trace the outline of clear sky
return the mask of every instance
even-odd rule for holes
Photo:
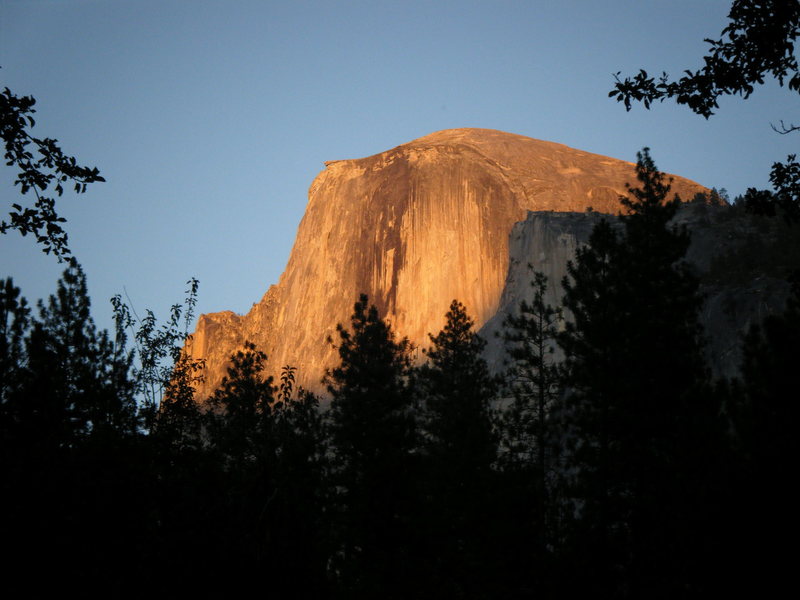
[[[441,129],[464,127],[500,129],[630,161],[647,145],[659,168],[738,195],[748,187],[767,187],[770,165],[796,149],[796,138],[774,134],[769,123],[799,121],[797,95],[770,82],[747,99],[722,99],[720,112],[708,121],[670,103],[626,113],[622,105],[607,97],[616,71],[632,75],[640,68],[673,74],[700,66],[706,37],[718,37],[726,22],[730,0],[662,0],[394,1],[336,2],[205,0],[0,0],[0,85],[37,99],[36,135],[56,138],[82,164],[98,167],[105,180],[80,197],[66,193],[59,203],[74,254],[86,270],[97,323],[110,327],[110,297],[126,289],[138,312],[151,307],[163,319],[170,305],[182,299],[187,278],[200,279],[199,311],[246,311],[276,282],[286,263],[307,199],[307,189],[327,160],[365,157]],[[63,267],[28,239],[13,232],[0,237],[0,276],[11,275],[30,301],[50,294]],[[0,207],[5,213],[18,196],[10,168],[0,166]]]

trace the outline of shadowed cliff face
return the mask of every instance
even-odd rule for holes
[[[782,311],[790,294],[790,285],[784,278],[759,272],[736,278],[712,276],[712,265],[714,257],[725,253],[746,239],[765,233],[754,230],[748,215],[730,216],[731,206],[704,206],[684,204],[678,210],[672,223],[687,227],[692,239],[685,258],[700,281],[700,291],[705,300],[699,316],[706,344],[706,357],[713,377],[738,377],[742,359],[742,339],[752,325],[762,323],[765,317]],[[488,342],[483,354],[492,370],[500,372],[508,358],[502,337],[504,320],[511,314],[518,315],[520,302],[532,303],[534,299],[531,268],[544,273],[549,279],[544,301],[552,306],[561,306],[563,295],[562,281],[567,274],[567,262],[574,259],[577,248],[588,243],[593,227],[602,219],[610,216],[593,212],[575,213],[529,212],[524,220],[514,224],[510,236],[508,272],[497,310],[485,323],[478,333]],[[553,357],[557,362],[564,356],[556,345]],[[611,217],[612,221],[622,230],[622,224]]]
[[[269,357],[269,371],[276,376],[283,364],[297,365],[299,384],[318,391],[326,368],[335,364],[336,352],[326,340],[330,336],[336,341],[336,323],[347,324],[358,293],[366,293],[401,336],[406,336],[419,348],[429,345],[427,334],[440,331],[449,304],[455,298],[464,303],[480,328],[496,313],[509,266],[509,235],[515,222],[524,220],[528,211],[582,212],[592,206],[595,211],[616,214],[627,182],[635,183],[634,163],[594,155],[557,144],[492,130],[458,129],[438,132],[368,158],[328,162],[309,188],[309,202],[286,268],[277,285],[272,286],[247,315],[240,317],[229,312],[201,315],[191,348],[192,356],[206,359],[206,382],[197,395],[205,398],[221,381],[229,356],[245,341],[255,342]],[[706,189],[693,182],[675,177],[672,190],[687,199]]]

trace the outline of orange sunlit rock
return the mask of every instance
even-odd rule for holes
[[[479,327],[495,314],[509,266],[508,238],[514,223],[525,219],[527,211],[583,212],[590,206],[596,211],[616,214],[620,211],[619,196],[626,194],[625,182],[635,183],[635,164],[517,135],[486,129],[456,129],[437,132],[368,158],[330,161],[309,187],[309,202],[284,273],[247,315],[239,316],[228,311],[200,316],[191,350],[194,357],[207,359],[206,383],[197,395],[204,398],[218,385],[225,372],[227,357],[248,339],[268,354],[270,374],[276,375],[283,364],[297,365],[299,383],[317,391],[326,368],[335,363],[336,352],[325,340],[330,335],[336,340],[336,323],[347,324],[359,292],[367,293],[400,336],[407,336],[418,347],[428,346],[428,334],[440,331],[450,302],[455,298],[463,302]],[[687,200],[706,188],[675,176],[672,190]]]

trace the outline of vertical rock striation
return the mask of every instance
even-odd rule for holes
[[[358,293],[367,293],[400,336],[407,336],[418,348],[428,346],[427,334],[440,331],[449,303],[455,298],[464,303],[480,328],[497,312],[509,267],[509,236],[515,223],[524,220],[528,211],[583,212],[590,207],[599,212],[615,214],[620,211],[619,196],[626,193],[625,184],[635,182],[634,164],[577,150],[563,145],[487,129],[457,129],[438,132],[364,159],[330,161],[310,186],[308,203],[285,272],[246,316],[225,312],[201,315],[189,350],[194,357],[206,359],[206,382],[197,395],[205,398],[221,381],[229,356],[245,341],[255,342],[268,355],[270,373],[277,374],[283,364],[297,365],[299,383],[311,389],[321,390],[320,379],[335,360],[335,351],[325,339],[334,337],[337,323],[347,324]],[[672,189],[687,200],[706,188],[676,176]]]

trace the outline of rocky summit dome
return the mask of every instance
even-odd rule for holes
[[[497,130],[464,128],[439,131],[367,158],[330,161],[310,186],[308,203],[285,272],[246,316],[226,312],[201,315],[190,349],[193,357],[206,359],[206,382],[197,395],[204,398],[221,382],[229,356],[249,340],[268,354],[268,372],[274,375],[286,364],[298,366],[298,382],[313,390],[321,389],[320,379],[338,358],[326,337],[334,336],[337,323],[348,324],[357,295],[364,292],[390,322],[399,336],[407,336],[417,348],[429,345],[427,334],[439,332],[452,299],[463,302],[479,328],[496,313],[509,264],[508,238],[514,224],[525,219],[528,211],[583,212],[591,206],[596,212],[619,213],[619,196],[626,194],[625,183],[635,183],[635,164]],[[674,177],[673,190],[686,200],[707,189],[684,178]]]

